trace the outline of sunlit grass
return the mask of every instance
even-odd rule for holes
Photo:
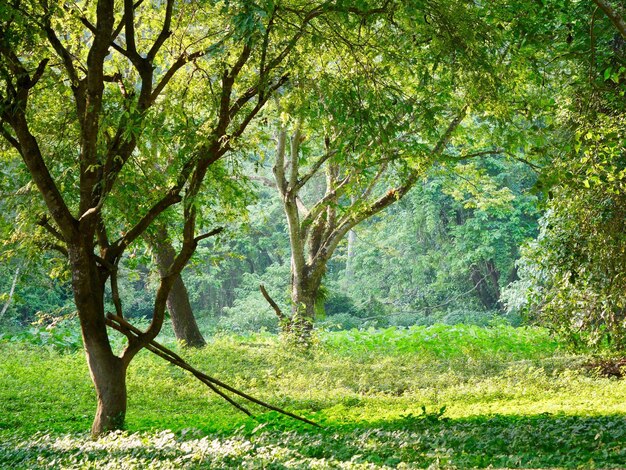
[[[563,353],[543,330],[502,326],[488,328],[437,325],[429,328],[359,332],[322,333],[314,350],[305,354],[288,348],[272,335],[214,337],[204,350],[182,352],[189,362],[203,371],[274,404],[307,416],[324,425],[323,431],[255,408],[257,422],[237,412],[189,374],[144,351],[132,364],[128,375],[129,403],[126,434],[91,443],[87,435],[95,405],[95,397],[82,352],[65,353],[23,343],[2,343],[0,380],[0,467],[31,468],[40,457],[42,468],[54,459],[68,468],[100,468],[112,461],[110,468],[175,468],[201,466],[216,468],[367,468],[404,465],[419,467],[431,465],[452,466],[558,467],[621,467],[626,460],[626,381],[597,377],[579,366],[587,359]]]

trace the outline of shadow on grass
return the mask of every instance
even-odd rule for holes
[[[409,415],[397,420],[363,423],[335,424],[328,422],[322,430],[283,420],[270,413],[261,417],[261,423],[249,423],[230,433],[206,435],[200,430],[185,429],[176,433],[168,431],[113,434],[97,441],[90,441],[87,435],[38,434],[31,436],[2,433],[0,441],[0,467],[36,468],[203,468],[335,468],[350,463],[368,468],[395,467],[402,463],[415,467],[466,468],[470,467],[525,468],[626,468],[626,417],[621,415],[589,417],[545,414],[530,416],[500,415],[453,419],[442,417],[437,413],[425,413],[419,416]]]

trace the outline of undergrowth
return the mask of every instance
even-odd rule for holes
[[[128,377],[129,401],[126,432],[91,441],[87,435],[95,406],[95,396],[82,352],[64,348],[37,345],[25,340],[0,340],[0,468],[423,468],[503,467],[508,468],[623,468],[626,456],[625,382],[601,377],[580,366],[589,359],[563,353],[544,330],[496,325],[490,328],[436,325],[431,327],[321,333],[314,348],[306,354],[283,347],[275,335],[215,336],[203,350],[181,352],[191,364],[208,373],[265,400],[311,418],[324,426],[319,429],[258,409],[256,421],[238,413],[191,376],[145,351],[132,363]]]

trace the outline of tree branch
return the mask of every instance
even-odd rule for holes
[[[295,192],[299,191],[309,180],[312,177],[318,172],[320,168],[326,161],[337,153],[337,150],[328,151],[316,160],[306,173],[298,180],[295,186]]]
[[[118,281],[117,277],[118,269],[117,270],[118,265],[116,263],[113,269],[110,270],[110,281],[112,298],[115,308],[118,317],[122,318],[124,317],[123,312],[121,299],[119,293]]]
[[[301,126],[302,122],[300,118],[296,122],[294,132],[291,138],[290,147],[290,174],[288,192],[295,192],[295,188],[298,180],[300,144],[302,140],[301,135]]]
[[[165,73],[155,87],[150,98],[153,103],[163,90],[179,69],[188,63],[206,54],[206,51],[197,51],[191,54],[187,54],[183,53],[170,67]]]
[[[69,253],[66,247],[62,245],[55,243],[45,241],[41,242],[37,242],[35,243],[43,249],[51,249],[56,251],[60,253],[66,257],[67,258],[69,257]]]
[[[0,125],[0,133],[3,137],[11,146],[15,148],[20,155],[23,156],[21,147],[19,143],[7,130],[1,122]]]
[[[201,241],[216,235],[220,233],[224,230],[224,227],[219,227],[214,229],[207,233],[198,236],[194,238],[194,243],[196,244]]]
[[[149,51],[147,55],[147,59],[152,62],[156,56],[158,52],[164,43],[172,34],[170,30],[174,0],[167,0],[164,23],[158,37]]]
[[[23,111],[19,111],[12,116],[10,122],[5,111],[2,116],[11,126],[15,133],[21,149],[20,153],[52,216],[63,235],[64,239],[69,239],[76,227],[77,222],[71,214],[44,160],[36,138],[31,134]]]
[[[262,108],[268,100],[271,94],[272,93],[279,88],[289,80],[288,76],[284,75],[273,85],[269,89],[269,93],[263,94],[263,96],[259,95],[259,100],[252,110],[246,115],[237,128],[233,132],[231,137],[236,138],[243,134],[248,125],[251,121],[258,113]]]
[[[268,302],[275,312],[280,321],[288,320],[288,318],[282,311],[278,305],[271,297],[265,288],[263,284],[259,284],[259,288],[264,298]]]
[[[41,60],[36,70],[30,80],[30,84],[29,88],[33,88],[36,85],[43,75],[46,66],[50,59],[46,58],[42,60]]]
[[[281,195],[284,196],[287,190],[287,182],[285,178],[285,157],[287,133],[286,129],[280,128],[277,137],[277,151],[275,163],[273,167],[273,173],[275,177],[276,185]]]
[[[161,213],[171,206],[182,201],[182,198],[176,189],[171,189],[167,194],[151,207],[148,211],[135,226],[124,235],[112,244],[111,250],[117,258],[125,248],[142,234]]]
[[[37,223],[39,225],[45,229],[58,240],[64,243],[67,241],[60,232],[54,227],[50,224],[49,220],[49,216],[43,215]]]
[[[608,1],[604,0],[593,0],[596,5],[604,12],[624,39],[626,39],[626,21],[622,16]]]
[[[387,162],[383,162],[374,177],[371,181],[363,191],[361,195],[361,199],[367,199],[371,194],[376,185],[380,179],[387,169],[388,165]]]
[[[301,226],[301,235],[304,239],[308,230],[315,220],[326,208],[331,202],[336,201],[337,197],[341,195],[341,193],[351,179],[351,173],[341,180],[335,188],[325,194],[310,210],[306,216],[302,221]]]
[[[67,49],[63,45],[52,28],[49,24],[44,27],[48,40],[61,59],[74,89],[79,85],[80,80],[71,55]]]
[[[359,223],[384,209],[393,203],[401,199],[415,184],[418,180],[421,173],[419,170],[412,170],[403,183],[396,187],[389,190],[382,196],[367,207],[357,213],[348,213],[341,219],[332,233],[328,235],[326,240],[316,255],[314,260],[328,258],[334,251],[339,243],[346,233]],[[465,104],[461,109],[457,115],[449,124],[444,132],[430,153],[432,159],[439,157],[446,147],[454,132],[458,127],[466,116],[469,105]]]
[[[124,24],[126,47],[126,52],[133,63],[141,58],[136,48],[134,21],[134,4],[132,0],[124,0]]]

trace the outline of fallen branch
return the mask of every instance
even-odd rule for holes
[[[179,355],[157,342],[153,340],[148,343],[146,348],[155,354],[173,364],[191,373],[214,392],[219,395],[235,407],[249,416],[254,417],[250,411],[235,401],[223,391],[218,388],[219,387],[263,407],[306,423],[316,427],[321,427],[320,425],[308,419],[262,401],[235,388],[196,369],[183,360]],[[125,335],[131,340],[137,339],[144,333],[138,329],[124,319],[108,312],[107,317],[107,325]]]
[[[196,375],[201,381],[207,385],[210,389],[230,403],[232,405],[247,415],[252,417],[251,412],[241,405],[236,402],[230,397],[222,392],[215,386],[211,383],[201,378]],[[146,348],[150,351],[174,364],[179,365],[179,363],[169,356],[161,351],[157,348],[149,344]],[[111,322],[107,322],[109,326],[125,335],[129,336],[128,330],[126,330],[118,324]],[[132,332],[130,334],[132,337]],[[135,338],[138,336],[133,336]]]

